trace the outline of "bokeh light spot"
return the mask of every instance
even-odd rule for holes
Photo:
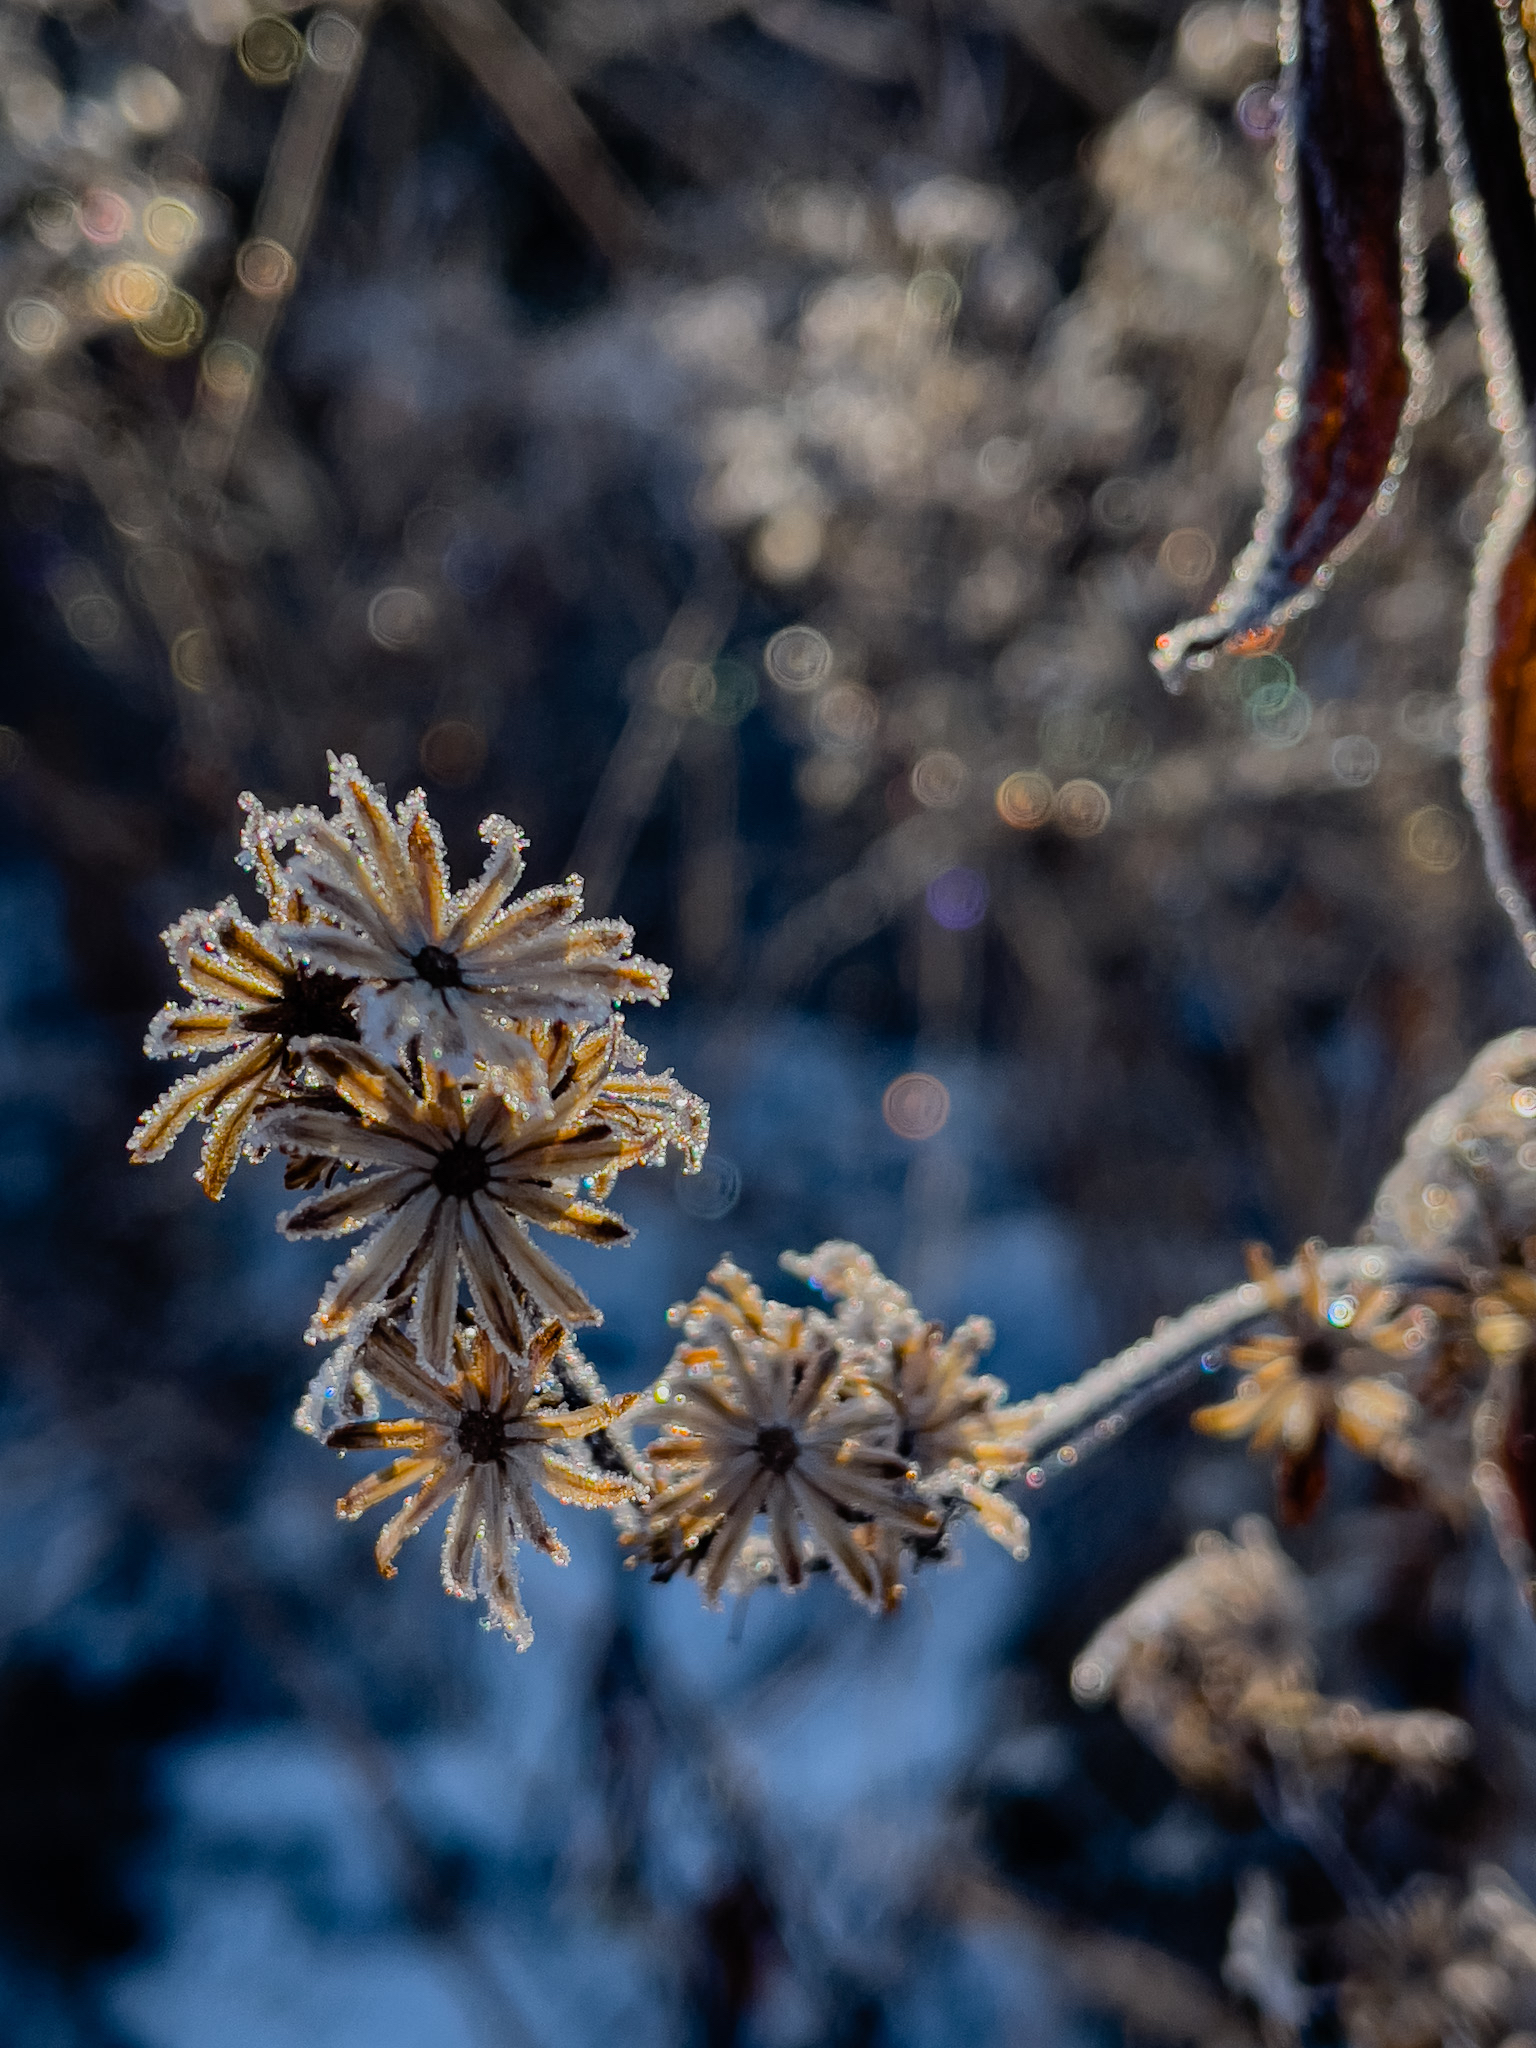
[[[101,246],[110,246],[120,241],[129,227],[132,216],[127,201],[115,191],[98,187],[87,192],[80,205],[79,216],[81,230],[89,240]]]
[[[873,693],[862,685],[850,681],[833,684],[824,690],[817,700],[813,712],[813,723],[820,737],[831,744],[854,748],[863,746],[874,736],[879,720],[878,705]]]
[[[206,350],[202,359],[201,372],[204,383],[217,398],[232,403],[243,401],[253,388],[259,371],[260,363],[255,351],[241,343],[229,340],[215,340]]]
[[[955,931],[967,930],[980,923],[986,912],[988,897],[987,881],[977,870],[957,865],[947,870],[928,883],[925,898],[929,914],[944,929]]]
[[[179,683],[194,694],[201,694],[210,688],[216,680],[217,672],[216,657],[212,637],[205,628],[195,627],[182,631],[174,640],[170,655],[172,671]]]
[[[177,123],[182,107],[182,94],[164,73],[149,65],[130,65],[118,76],[114,92],[117,109],[129,127],[146,136],[163,136]]]
[[[332,12],[323,12],[313,17],[305,39],[311,60],[320,68],[334,72],[346,70],[355,60],[362,44],[358,29],[342,15]]]
[[[202,309],[190,295],[180,290],[172,290],[152,316],[135,322],[135,332],[141,343],[153,353],[169,357],[185,354],[196,347],[202,336],[204,324]]]
[[[1006,825],[1016,830],[1038,830],[1050,817],[1054,799],[1054,788],[1049,778],[1037,771],[1019,770],[1004,777],[996,791],[995,802],[998,815]]]
[[[291,79],[303,61],[305,42],[290,22],[277,15],[262,15],[251,21],[241,33],[237,46],[237,57],[244,74],[259,86],[279,86]]]
[[[1179,528],[1167,535],[1159,549],[1158,564],[1168,579],[1181,589],[1194,590],[1205,584],[1213,572],[1216,562],[1216,546],[1210,535],[1199,528]]]
[[[194,208],[181,199],[162,195],[151,201],[143,211],[142,224],[145,238],[158,253],[175,258],[186,254],[199,240],[201,224]]]
[[[294,259],[287,249],[275,240],[257,237],[244,244],[236,257],[236,273],[243,287],[254,296],[265,299],[280,296],[291,288],[296,274]]]
[[[922,756],[913,767],[910,780],[913,794],[924,807],[941,809],[954,807],[960,799],[968,779],[967,765],[955,753],[945,750],[936,750]]]
[[[1266,80],[1249,85],[1239,97],[1234,110],[1236,120],[1242,132],[1255,141],[1268,142],[1278,133],[1283,115],[1283,102],[1274,85]]]
[[[71,636],[81,645],[89,649],[99,649],[111,645],[117,637],[122,623],[121,607],[105,592],[89,592],[74,598],[67,606],[65,621]]]
[[[739,1201],[742,1185],[741,1172],[734,1162],[718,1151],[710,1148],[697,1174],[678,1173],[674,1183],[676,1205],[687,1215],[702,1221],[718,1221],[731,1212]]]
[[[937,1077],[923,1071],[912,1071],[897,1078],[885,1090],[882,1103],[883,1114],[890,1129],[899,1136],[914,1141],[930,1139],[945,1127],[950,1111],[950,1099],[947,1089]]]
[[[377,645],[391,651],[402,651],[419,645],[430,629],[433,618],[433,606],[424,592],[408,586],[392,586],[379,591],[369,603],[367,615],[368,631]]]
[[[58,254],[65,254],[75,246],[81,231],[80,215],[73,196],[61,188],[45,188],[33,197],[28,207],[28,222],[34,238],[43,246]]]
[[[1380,759],[1379,750],[1370,738],[1362,734],[1349,734],[1336,740],[1331,750],[1330,763],[1335,778],[1346,787],[1358,788],[1368,785],[1376,775]]]
[[[1406,820],[1403,830],[1403,844],[1409,859],[1422,870],[1431,873],[1448,873],[1458,866],[1465,852],[1466,835],[1460,820],[1440,805],[1428,805],[1417,810]]]
[[[1054,806],[1056,819],[1062,830],[1071,837],[1084,838],[1094,836],[1103,831],[1110,819],[1112,806],[1108,793],[1100,783],[1088,778],[1073,778],[1063,784],[1056,794]]]
[[[833,651],[826,637],[814,627],[799,622],[783,628],[771,637],[764,650],[764,665],[773,681],[789,692],[804,692],[815,688],[829,674],[833,660]]]
[[[64,336],[66,322],[60,309],[50,301],[37,297],[29,296],[15,300],[7,310],[5,320],[6,332],[14,344],[27,354],[44,355],[52,351]]]
[[[478,777],[484,765],[487,749],[486,737],[478,727],[460,718],[437,721],[424,734],[418,750],[422,768],[431,780],[444,787],[461,788],[468,786]]]
[[[97,277],[94,293],[98,308],[109,317],[124,321],[151,320],[163,304],[170,289],[170,282],[163,272],[147,264],[130,261],[111,265]]]
[[[1307,736],[1312,720],[1311,698],[1290,679],[1262,683],[1248,698],[1248,717],[1255,738],[1261,745],[1278,750],[1294,747]]]
[[[755,676],[744,664],[729,660],[720,660],[710,666],[695,664],[689,691],[690,707],[697,716],[717,725],[730,726],[739,723],[756,705],[758,693]]]
[[[825,536],[824,522],[813,508],[802,505],[791,505],[776,511],[762,522],[753,538],[751,552],[754,566],[768,582],[784,585],[799,582],[810,574],[820,560]]]

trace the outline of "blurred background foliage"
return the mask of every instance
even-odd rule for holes
[[[1471,549],[1493,502],[1493,446],[1439,178],[1430,180],[1432,399],[1398,506],[1277,653],[1217,665],[1170,698],[1145,663],[1152,635],[1211,597],[1251,517],[1284,329],[1271,179],[1276,21],[1264,5],[1132,0],[429,0],[258,16],[243,0],[7,0],[0,18],[0,1046],[2,1286],[0,2013],[28,2044],[797,2043],[1253,2042],[1256,2023],[1217,1976],[1243,1868],[1286,1872],[1293,1916],[1327,1916],[1328,1879],[1254,1813],[1203,1805],[1117,1719],[1073,1707],[1066,1673],[1093,1628],[1197,1531],[1267,1502],[1265,1474],[1164,1414],[1038,1501],[1028,1566],[974,1539],[963,1571],[926,1574],[894,1621],[851,1616],[830,1584],[722,1617],[622,1570],[605,1529],[574,1527],[571,1569],[531,1575],[540,1640],[520,1659],[441,1598],[426,1545],[385,1590],[358,1535],[332,1520],[337,1471],[287,1423],[312,1361],[295,1339],[327,1263],[270,1234],[277,1167],[244,1174],[215,1209],[184,1174],[130,1174],[122,1142],[160,1077],[138,1059],[144,1020],[172,991],[157,932],[233,886],[237,791],[314,801],[333,747],[400,793],[423,780],[461,866],[486,809],[526,827],[535,883],[576,869],[678,976],[650,1044],[714,1105],[714,1147],[698,1181],[652,1174],[628,1201],[639,1245],[573,1261],[607,1314],[588,1349],[614,1389],[643,1385],[667,1356],[664,1312],[726,1247],[767,1282],[779,1249],[855,1235],[936,1315],[990,1314],[1014,1397],[1056,1384],[1236,1274],[1242,1239],[1350,1238],[1406,1127],[1485,1038],[1532,1015],[1527,971],[1489,893],[1456,790],[1452,679]],[[1486,1848],[1521,1877],[1523,1622],[1478,1651],[1460,1618],[1489,1561],[1380,1501],[1359,1467],[1300,1544],[1326,1677],[1385,1704],[1443,1705],[1498,1726],[1508,1782],[1414,1802],[1380,1787],[1358,1817],[1387,1885]],[[911,1069],[941,1081],[908,1119],[888,1084]]]

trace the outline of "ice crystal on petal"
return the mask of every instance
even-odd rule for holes
[[[398,1550],[441,1508],[452,1502],[441,1554],[444,1589],[460,1598],[485,1600],[488,1626],[497,1626],[522,1650],[532,1642],[533,1629],[521,1599],[516,1561],[517,1543],[528,1542],[562,1565],[568,1554],[543,1514],[535,1487],[568,1506],[613,1509],[642,1493],[634,1478],[576,1461],[575,1445],[607,1429],[641,1396],[631,1395],[573,1408],[546,1385],[565,1333],[551,1322],[531,1342],[526,1360],[515,1363],[479,1329],[459,1329],[453,1338],[453,1372],[447,1382],[424,1372],[408,1339],[392,1324],[374,1328],[359,1359],[365,1374],[411,1412],[401,1418],[343,1423],[326,1440],[336,1450],[393,1451],[403,1454],[353,1487],[337,1502],[338,1515],[349,1520],[408,1488],[413,1491],[380,1532],[374,1549],[381,1575],[393,1577]]]
[[[913,1490],[916,1468],[894,1447],[898,1429],[889,1404],[852,1385],[829,1318],[766,1301],[745,1272],[725,1260],[710,1273],[711,1286],[671,1314],[686,1332],[655,1394],[668,1412],[662,1435],[647,1450],[658,1485],[642,1527],[623,1538],[667,1580],[681,1568],[698,1575],[705,1600],[713,1605],[728,1586],[740,1587],[748,1564],[754,1579],[773,1577],[787,1590],[798,1589],[812,1565],[829,1566],[855,1598],[873,1607],[893,1608],[904,1590],[887,1561],[899,1559],[902,1543],[935,1537],[941,1518]],[[748,1544],[761,1515],[772,1552]]]
[[[632,929],[620,920],[579,920],[583,886],[576,876],[514,900],[527,840],[502,816],[487,817],[479,829],[491,852],[477,881],[452,891],[440,831],[418,789],[391,811],[383,793],[348,755],[331,758],[331,788],[340,808],[334,819],[307,812],[297,824],[290,874],[301,893],[323,907],[329,923],[279,927],[279,936],[313,967],[353,976],[365,985],[358,999],[364,1040],[379,1055],[394,1058],[418,1043],[423,1056],[463,1080],[478,1066],[538,1071],[524,1036],[527,1025],[601,1021],[617,1002],[664,999],[669,970],[631,955]]]

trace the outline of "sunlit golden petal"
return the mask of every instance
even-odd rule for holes
[[[136,1164],[161,1160],[193,1118],[211,1119],[225,1100],[255,1080],[264,1080],[276,1062],[276,1049],[271,1041],[263,1040],[235,1051],[216,1066],[186,1075],[158,1098],[155,1104],[141,1116],[127,1147]]]
[[[1225,1438],[1232,1438],[1251,1433],[1257,1426],[1266,1411],[1266,1404],[1260,1399],[1240,1395],[1226,1402],[1197,1409],[1190,1418],[1193,1427],[1202,1433]]]
[[[434,1456],[418,1456],[400,1458],[355,1484],[337,1503],[336,1511],[339,1518],[353,1520],[373,1506],[408,1488],[438,1468],[440,1461]]]
[[[194,1176],[210,1199],[220,1199],[248,1134],[254,1112],[265,1094],[269,1077],[265,1071],[260,1071],[240,1088],[226,1094],[212,1117],[199,1168]]]

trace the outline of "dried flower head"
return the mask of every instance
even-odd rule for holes
[[[464,1080],[478,1067],[536,1069],[522,1026],[603,1020],[616,1002],[664,999],[669,970],[630,955],[633,932],[622,920],[579,921],[583,887],[576,876],[513,901],[527,839],[502,816],[486,818],[479,830],[492,851],[478,880],[452,892],[440,832],[419,789],[392,810],[350,755],[331,758],[331,787],[340,809],[330,820],[316,811],[299,814],[291,870],[296,887],[326,918],[280,925],[277,936],[311,967],[351,976],[364,984],[358,1002],[364,1041],[385,1058],[419,1045],[421,1057]]]
[[[1307,1244],[1297,1254],[1303,1277],[1299,1298],[1292,1300],[1280,1286],[1266,1248],[1249,1247],[1250,1277],[1263,1287],[1283,1330],[1230,1346],[1227,1358],[1245,1372],[1232,1400],[1197,1410],[1192,1420],[1199,1431],[1222,1437],[1249,1436],[1254,1451],[1277,1451],[1277,1488],[1281,1519],[1290,1525],[1306,1521],[1316,1509],[1326,1484],[1325,1437],[1330,1429],[1351,1448],[1404,1478],[1419,1474],[1423,1457],[1409,1436],[1419,1405],[1403,1385],[1364,1370],[1373,1353],[1392,1360],[1422,1362],[1431,1352],[1439,1330],[1434,1313],[1420,1303],[1401,1309],[1398,1294],[1383,1286],[1367,1287],[1359,1294],[1330,1295],[1323,1281],[1316,1244]]]
[[[271,915],[259,928],[232,901],[182,917],[165,936],[193,1006],[171,1005],[154,1021],[146,1048],[153,1056],[223,1054],[217,1065],[177,1083],[141,1121],[129,1148],[136,1161],[160,1158],[194,1117],[211,1123],[200,1179],[218,1196],[241,1151],[286,1153],[288,1186],[316,1190],[278,1222],[290,1238],[367,1234],[327,1287],[308,1337],[343,1341],[313,1381],[294,1421],[342,1450],[393,1447],[412,1453],[353,1489],[339,1506],[349,1516],[410,1486],[417,1489],[378,1539],[385,1574],[400,1543],[453,1494],[443,1570],[450,1591],[486,1596],[493,1618],[522,1646],[531,1635],[518,1598],[512,1550],[524,1539],[564,1559],[531,1491],[533,1483],[573,1504],[622,1508],[645,1493],[642,1462],[630,1444],[607,1434],[633,1400],[612,1401],[563,1328],[601,1319],[585,1295],[530,1237],[530,1227],[609,1244],[629,1235],[605,1201],[627,1166],[662,1164],[674,1147],[696,1172],[708,1141],[708,1109],[669,1073],[646,1074],[644,1053],[611,1015],[616,1001],[663,996],[667,971],[629,958],[630,931],[620,923],[578,923],[579,882],[513,902],[524,841],[498,817],[481,827],[493,851],[478,884],[452,895],[438,831],[418,790],[393,812],[351,758],[331,759],[338,817],[307,811],[270,813],[248,794],[240,862],[254,873]],[[410,1404],[411,1417],[379,1420],[378,1388]],[[597,1435],[600,1446],[581,1463],[550,1448]],[[459,1295],[466,1279],[477,1319],[465,1326]]]
[[[280,1149],[370,1170],[310,1198],[279,1220],[289,1238],[335,1236],[369,1228],[370,1236],[334,1274],[311,1326],[311,1342],[356,1335],[384,1312],[400,1313],[413,1298],[419,1356],[430,1365],[448,1352],[463,1270],[483,1326],[497,1344],[516,1354],[547,1316],[573,1325],[601,1320],[582,1290],[529,1238],[529,1225],[603,1245],[627,1240],[627,1225],[601,1201],[625,1166],[661,1158],[674,1137],[696,1151],[703,1107],[669,1080],[638,1090],[633,1068],[614,1072],[620,1058],[637,1055],[614,1023],[580,1032],[558,1026],[529,1047],[539,1058],[538,1081],[504,1069],[497,1085],[464,1086],[428,1062],[412,1078],[358,1046],[312,1041],[306,1057],[336,1099],[336,1106],[298,1101],[273,1109],[261,1120],[260,1140]],[[617,1103],[615,1123],[605,1120],[604,1099]]]
[[[952,1513],[969,1509],[986,1534],[1020,1560],[1028,1554],[1029,1525],[1015,1505],[994,1489],[1030,1462],[1021,1434],[1038,1416],[1037,1404],[1007,1405],[1007,1386],[996,1376],[977,1373],[977,1362],[994,1343],[993,1325],[984,1317],[969,1317],[950,1334],[918,1313],[909,1294],[881,1272],[871,1255],[854,1243],[828,1240],[809,1255],[785,1253],[780,1265],[835,1301],[834,1329],[865,1390],[888,1403],[897,1422],[896,1448],[917,1469],[919,1493]]]
[[[1075,1697],[1089,1706],[1113,1697],[1127,1720],[1182,1779],[1198,1787],[1231,1792],[1256,1790],[1274,1774],[1329,1775],[1353,1758],[1373,1759],[1411,1777],[1434,1777],[1470,1753],[1471,1731],[1456,1717],[1436,1711],[1374,1712],[1317,1693],[1303,1581],[1264,1521],[1249,1516],[1237,1524],[1235,1544],[1212,1530],[1195,1537],[1188,1556],[1148,1583],[1122,1611],[1102,1626],[1075,1662],[1071,1679]]]
[[[352,1421],[332,1431],[326,1441],[337,1450],[393,1450],[405,1454],[355,1486],[337,1502],[337,1514],[349,1520],[408,1488],[416,1489],[381,1530],[374,1550],[381,1575],[393,1577],[398,1549],[451,1499],[453,1504],[443,1542],[442,1573],[445,1589],[459,1598],[485,1598],[488,1626],[498,1626],[523,1650],[534,1634],[520,1598],[515,1553],[518,1541],[529,1542],[562,1565],[569,1556],[543,1515],[534,1488],[569,1506],[614,1509],[637,1498],[643,1489],[631,1477],[576,1462],[564,1449],[613,1425],[640,1396],[635,1394],[571,1409],[558,1388],[547,1384],[566,1333],[553,1322],[540,1331],[517,1365],[473,1325],[454,1333],[455,1372],[448,1384],[422,1370],[408,1341],[390,1324],[372,1331],[362,1362],[367,1374],[413,1412],[402,1419]]]
[[[1378,1241],[1426,1252],[1448,1251],[1461,1254],[1475,1269],[1487,1273],[1520,1261],[1522,1246],[1536,1233],[1536,1151],[1536,1030],[1521,1029],[1493,1041],[1478,1053],[1456,1085],[1426,1111],[1406,1137],[1401,1158],[1382,1181],[1374,1201],[1372,1229]]]
[[[300,1071],[296,1045],[317,1035],[339,1040],[356,1039],[358,1026],[350,1004],[357,983],[346,975],[306,964],[270,924],[258,930],[231,897],[211,911],[188,910],[162,936],[191,1005],[168,1004],[152,1022],[143,1048],[150,1058],[200,1058],[222,1053],[213,1066],[192,1072],[173,1085],[141,1117],[127,1147],[134,1163],[158,1162],[195,1118],[209,1125],[197,1178],[211,1199],[221,1197],[259,1107],[282,1094]],[[292,820],[269,813],[247,793],[240,861],[253,870],[275,924],[296,932],[308,921],[308,908],[279,863],[277,846]]]
[[[1487,1865],[1476,1872],[1464,1897],[1450,1883],[1426,1876],[1415,1878],[1392,1905],[1376,1914],[1354,1916],[1344,1930],[1353,1964],[1339,1991],[1339,2007],[1350,2048],[1496,2048],[1496,2044],[1525,2045],[1536,2022],[1536,1910],[1504,1873]]]
[[[624,1538],[667,1580],[681,1567],[699,1576],[704,1596],[712,1605],[729,1584],[744,1587],[773,1574],[787,1590],[802,1586],[808,1567],[829,1566],[856,1598],[872,1606],[895,1607],[903,1588],[887,1571],[878,1539],[889,1528],[906,1542],[936,1535],[941,1518],[912,1491],[917,1470],[895,1447],[897,1428],[889,1405],[851,1382],[828,1318],[765,1301],[746,1273],[725,1260],[709,1276],[712,1286],[671,1312],[686,1333],[654,1395],[669,1417],[647,1455],[659,1482],[643,1527]],[[766,1520],[770,1548],[746,1547],[759,1515]]]

